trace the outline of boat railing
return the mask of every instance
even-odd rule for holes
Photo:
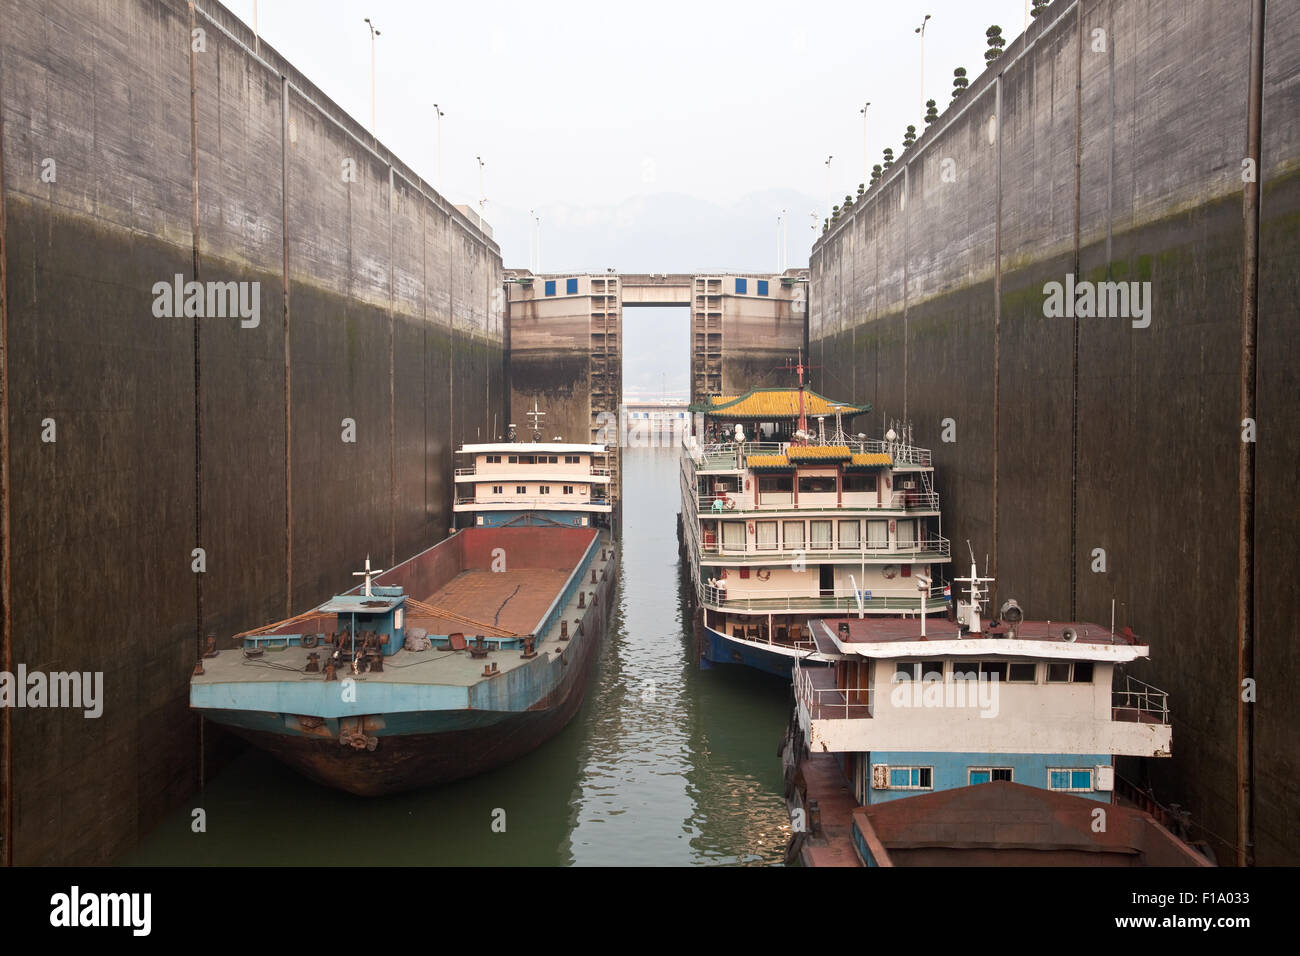
[[[572,496],[515,497],[497,496],[487,496],[480,498],[472,496],[455,496],[454,505],[472,505],[505,504],[519,506],[528,506],[552,510],[561,510],[588,505],[596,505],[607,506],[611,504],[611,498],[603,496],[588,496],[584,497]]]
[[[781,454],[787,452],[790,442],[755,441],[739,443],[728,441],[707,443],[699,447],[700,468],[739,468],[745,457],[752,455]],[[929,449],[898,442],[854,438],[843,441],[814,441],[809,444],[816,446],[835,444],[846,445],[852,454],[889,454],[894,465],[932,466],[932,453]]]
[[[1124,686],[1112,690],[1112,719],[1136,722],[1169,724],[1168,693],[1126,674]]]
[[[788,612],[842,612],[846,614],[856,613],[860,608],[858,597],[852,589],[835,589],[831,595],[785,595],[774,597],[753,597],[729,598],[726,589],[702,581],[700,591],[703,602],[719,610],[777,613]],[[862,591],[861,610],[876,612],[920,612],[921,598],[915,587],[885,590],[874,589]],[[946,606],[942,598],[931,597],[926,600],[926,614],[943,612]]]
[[[934,511],[939,509],[939,496],[937,492],[923,492],[905,491],[895,492],[883,503],[877,504],[873,492],[869,502],[842,499],[837,502],[833,493],[805,493],[804,500],[796,503],[791,492],[774,492],[764,493],[760,502],[755,506],[753,494],[728,490],[713,494],[695,494],[696,509],[702,517],[775,513],[790,511],[822,511],[828,514],[903,511]],[[849,493],[856,497],[861,493]]]
[[[871,687],[858,685],[843,687],[836,685],[837,678],[833,669],[828,667],[804,667],[796,660],[793,669],[793,682],[797,699],[812,720],[871,718],[873,711],[873,691]]]
[[[705,555],[740,558],[753,557],[767,563],[793,561],[800,559],[869,557],[874,560],[884,558],[905,561],[919,560],[925,558],[950,557],[951,546],[949,540],[940,536],[928,536],[918,541],[897,544],[892,549],[887,545],[845,548],[821,547],[816,546],[784,551],[757,547],[750,549],[744,546],[729,547],[725,543],[703,540],[700,546],[700,552]]]
[[[455,468],[454,474],[457,476],[472,475],[477,474],[476,466],[468,466],[464,467]]]

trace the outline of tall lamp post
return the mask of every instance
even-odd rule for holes
[[[479,165],[480,181],[479,220],[479,224],[480,232],[482,229],[482,219],[485,202],[485,198],[483,182],[484,176],[483,170],[485,165],[480,156],[476,156]]]
[[[829,220],[832,214],[832,202],[831,197],[832,193],[831,180],[831,163],[833,159],[833,155],[829,155],[825,161],[826,171],[826,186],[828,201],[827,205],[826,218]]]
[[[931,14],[926,14],[920,26],[916,28],[914,32],[920,35],[921,41],[921,55],[920,59],[921,65],[921,103],[925,104],[924,89],[924,38],[926,25],[931,18]]]
[[[363,19],[369,28],[371,37],[371,65],[372,109],[372,138],[375,134],[375,106],[376,102],[375,91],[375,39],[381,32],[375,27],[369,17]]]
[[[433,104],[435,111],[436,133],[436,165],[437,189],[440,194],[442,190],[441,171],[441,143],[440,122],[444,112],[440,109],[439,104]]]
[[[867,146],[867,110],[871,104],[868,100],[860,111],[863,117],[863,146],[864,168],[864,184],[870,181],[869,165],[870,161]]]

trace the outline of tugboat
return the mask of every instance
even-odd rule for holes
[[[1114,771],[1116,755],[1162,758],[1171,756],[1171,730],[1167,694],[1122,672],[1125,664],[1149,656],[1149,647],[1130,630],[1089,623],[1027,620],[1015,599],[1004,601],[995,620],[983,618],[992,578],[978,575],[973,555],[968,576],[955,579],[967,589],[946,620],[835,617],[815,620],[809,625],[818,659],[831,666],[794,665],[794,714],[782,749],[791,813],[808,826],[795,826],[788,858],[814,864],[882,865],[1097,864],[1206,865],[1206,861],[1140,809],[1119,810],[1115,795],[1126,786]],[[1098,806],[1116,809],[1110,830],[1095,826]]]
[[[691,407],[705,434],[686,435],[681,461],[681,535],[684,568],[696,599],[695,628],[700,665],[742,664],[788,678],[795,660],[820,661],[808,621],[837,612],[867,617],[941,613],[942,602],[927,600],[935,566],[949,562],[950,544],[941,534],[941,518],[929,450],[912,445],[909,426],[890,427],[881,441],[845,432],[845,423],[872,410],[870,405],[833,401],[804,387],[801,359],[798,389],[756,388],[737,396],[719,396]]]
[[[618,566],[610,520],[612,510],[606,445],[540,441],[517,442],[511,425],[510,441],[463,446],[458,452],[472,463],[457,469],[454,510],[459,526],[450,537],[388,570],[373,569],[367,556],[360,585],[300,615],[235,635],[235,649],[217,651],[214,636],[191,681],[191,709],[228,728],[320,783],[359,795],[378,795],[434,785],[487,771],[532,750],[560,730],[579,708],[606,628]]]

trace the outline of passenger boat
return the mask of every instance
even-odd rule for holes
[[[833,613],[912,618],[943,611],[942,591],[932,569],[949,561],[950,544],[941,534],[941,518],[929,450],[912,445],[907,426],[891,427],[879,441],[845,431],[854,418],[872,410],[870,405],[834,401],[804,387],[801,367],[798,389],[756,388],[739,395],[717,397],[690,407],[703,426],[685,438],[681,461],[681,511],[679,521],[684,573],[689,575],[697,606],[694,621],[701,665],[742,664],[788,678],[795,658],[820,661],[807,622]]]
[[[471,462],[456,470],[456,528],[448,538],[388,570],[372,569],[367,557],[359,585],[298,616],[236,635],[237,648],[217,651],[213,638],[191,681],[191,708],[242,736],[317,781],[355,794],[375,795],[439,784],[497,767],[535,748],[562,728],[579,709],[607,625],[617,566],[612,529],[606,446],[541,440],[535,431],[534,440],[465,445],[457,452]]]
[[[1135,862],[1140,849],[1157,865],[1201,865],[1204,861],[1136,806],[1114,816],[1112,836],[1087,838],[1098,806],[1115,807],[1124,783],[1116,774],[1116,756],[1168,758],[1172,743],[1167,694],[1123,672],[1126,664],[1149,657],[1149,647],[1127,627],[1026,619],[1016,599],[1005,600],[993,621],[982,615],[993,579],[978,575],[973,555],[968,576],[955,579],[966,591],[946,620],[826,617],[809,625],[818,658],[831,666],[794,665],[794,716],[783,748],[790,812],[810,826],[793,828],[791,855],[809,862],[857,862],[863,865],[987,864],[992,862],[1054,864]],[[882,809],[917,798],[914,806]],[[917,853],[920,840],[936,852]],[[979,788],[978,794],[952,792]]]

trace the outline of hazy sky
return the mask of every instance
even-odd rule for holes
[[[862,104],[869,99],[868,144],[872,164],[886,145],[898,151],[907,124],[923,129],[921,40],[913,31],[930,12],[925,38],[925,97],[948,105],[954,66],[965,66],[972,80],[983,70],[986,26],[997,22],[1008,42],[1025,28],[1027,0],[924,0],[920,2],[663,2],[636,5],[558,0],[535,2],[424,3],[411,0],[258,0],[258,32],[362,124],[370,126],[370,38],[365,16],[377,25],[377,136],[414,169],[436,180],[435,101],[442,107],[442,192],[455,202],[473,204],[479,198],[478,154],[485,162],[486,219],[494,227],[507,267],[529,265],[529,209],[542,217],[544,268],[682,269],[679,236],[644,228],[618,255],[646,261],[600,263],[583,228],[636,229],[635,210],[655,206],[657,195],[688,197],[725,213],[726,232],[691,251],[692,260],[718,249],[716,268],[777,268],[777,215],[788,206],[788,264],[806,265],[815,204],[820,222],[829,196],[839,202],[864,179]],[[228,8],[252,25],[254,0],[226,0]],[[708,230],[710,215],[702,212],[698,231]],[[833,155],[829,182],[824,161]]]

